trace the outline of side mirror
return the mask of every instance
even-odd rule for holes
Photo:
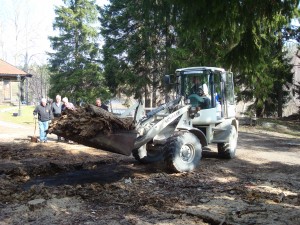
[[[163,82],[164,80],[164,85],[166,85],[166,86],[171,84],[171,82],[170,75],[165,75],[164,78]]]

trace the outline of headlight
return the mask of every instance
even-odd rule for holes
[[[201,109],[198,107],[190,107],[189,112],[189,116],[193,119],[195,117],[201,116],[199,115],[201,114],[197,112]]]
[[[186,99],[185,102],[185,104],[190,104],[190,99]]]
[[[202,108],[193,106],[190,108],[190,112],[193,113],[197,113],[199,110],[200,112],[200,109]]]

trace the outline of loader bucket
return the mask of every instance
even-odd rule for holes
[[[134,131],[125,131],[109,134],[103,135],[105,134],[99,134],[92,138],[87,141],[89,142],[91,147],[95,147],[99,149],[107,151],[124,155],[129,156],[132,152],[137,135],[137,132],[133,130]]]

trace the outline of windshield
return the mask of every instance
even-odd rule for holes
[[[179,87],[178,85],[178,93],[191,100],[192,105],[197,105],[201,101],[209,99],[210,103],[201,107],[204,108],[208,108],[215,107],[217,103],[220,103],[221,99],[224,94],[225,87],[221,84],[226,80],[225,71],[213,71],[208,69],[206,70],[184,70],[178,71],[177,75]]]
[[[182,77],[182,85],[181,90],[183,95],[187,97],[188,96],[192,94],[199,94],[199,91],[203,91],[205,93],[203,94],[209,95],[210,92],[209,73],[205,71],[200,71],[196,73],[192,73],[184,74]]]

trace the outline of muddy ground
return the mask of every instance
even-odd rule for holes
[[[226,160],[218,159],[214,145],[211,152],[204,152],[199,168],[192,173],[172,174],[166,172],[162,164],[142,165],[130,157],[110,153],[80,145],[56,142],[56,135],[49,135],[49,143],[31,143],[29,137],[34,132],[32,127],[4,123],[0,121],[0,224],[105,224],[209,224],[213,225],[222,224],[289,224],[294,225],[300,223],[300,136],[292,136],[277,132],[264,131],[253,127],[240,126],[237,156],[234,160]]]

